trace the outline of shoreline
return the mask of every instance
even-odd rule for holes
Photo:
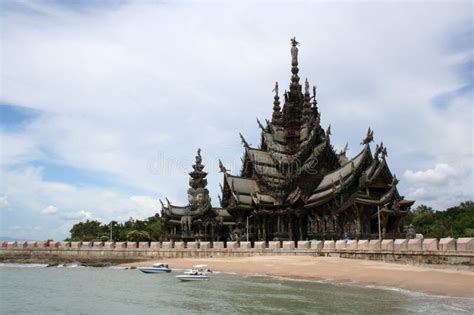
[[[246,276],[265,276],[281,278],[286,280],[326,282],[335,284],[369,286],[385,288],[399,289],[431,295],[468,298],[474,299],[474,272],[449,268],[442,269],[429,268],[425,266],[403,265],[383,262],[330,257],[294,256],[256,256],[251,257],[201,258],[175,258],[165,260],[175,269],[187,269],[196,264],[207,264],[211,270],[216,271]],[[150,266],[158,260],[120,264],[124,267],[133,267]]]

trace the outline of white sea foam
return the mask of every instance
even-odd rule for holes
[[[20,263],[0,263],[0,267],[6,267],[25,268],[43,268],[48,266],[48,264],[40,264],[34,263],[30,264]]]

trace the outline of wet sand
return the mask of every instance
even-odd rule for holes
[[[327,257],[297,256],[256,256],[250,257],[202,258],[190,258],[166,259],[172,268],[179,269],[186,269],[196,264],[207,264],[212,271],[228,272],[246,275],[259,275],[284,277],[294,279],[321,280],[327,280],[339,283],[355,283],[353,284],[393,287],[430,294],[474,298],[474,272],[466,270],[464,271],[448,268],[441,269],[424,266],[404,265],[374,261]],[[122,266],[150,266],[157,261],[148,261],[147,262],[127,263]]]

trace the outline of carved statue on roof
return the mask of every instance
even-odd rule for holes
[[[224,165],[223,164],[221,160],[219,158],[219,164],[220,172],[225,173],[229,172],[228,171]]]
[[[381,151],[381,155],[382,159],[386,159],[384,158],[388,156],[387,152],[387,148],[385,147],[383,147]]]
[[[382,148],[383,148],[383,142],[379,145],[380,144],[376,144],[374,152],[374,159],[378,160],[379,156],[380,153]]]
[[[297,44],[298,46],[299,42],[297,42],[295,37],[294,36],[291,40],[292,47],[291,48],[292,63],[296,63],[297,64],[298,51]]]
[[[339,154],[342,155],[346,155],[348,148],[348,143],[347,141],[344,147],[340,152]]]
[[[391,182],[392,187],[396,186],[399,182],[399,181],[394,173],[392,180],[392,184]]]
[[[201,164],[202,162],[201,150],[200,147],[197,151],[197,156],[195,157],[196,163],[197,164]]]
[[[374,136],[373,138],[374,133],[369,126],[366,137],[362,140],[361,144],[367,145],[368,144],[374,140]]]
[[[251,147],[249,145],[241,133],[239,133],[242,143],[246,148],[247,148]]]
[[[274,92],[275,92],[275,97],[278,97],[279,89],[279,87],[278,82],[275,82],[275,86],[273,90],[271,91]]]

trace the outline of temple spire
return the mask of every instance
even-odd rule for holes
[[[297,45],[300,43],[296,41],[295,37],[294,36],[291,40],[292,47],[291,48],[292,64],[291,62],[292,67],[291,70],[292,74],[291,78],[290,91],[294,93],[300,92],[299,78],[298,74],[299,70],[298,65],[298,50]]]
[[[313,86],[313,93],[312,100],[313,98],[312,106],[317,112],[317,105],[316,90],[316,86]]]
[[[310,119],[311,113],[311,98],[309,88],[309,83],[306,77],[305,82],[304,102],[303,107],[303,116],[305,120],[306,121],[308,121]]]
[[[191,166],[193,167],[193,171],[189,173],[190,177],[190,179],[189,183],[191,187],[195,189],[200,188],[205,188],[207,185],[207,178],[206,180],[207,173],[203,171],[203,170],[205,166],[202,162],[201,149],[197,149],[197,154],[195,158],[195,164]]]
[[[273,105],[273,110],[272,119],[274,123],[280,121],[282,116],[279,98],[278,92],[279,94],[279,89],[278,82],[276,82],[275,85],[274,89],[271,91],[275,92],[274,100]]]

